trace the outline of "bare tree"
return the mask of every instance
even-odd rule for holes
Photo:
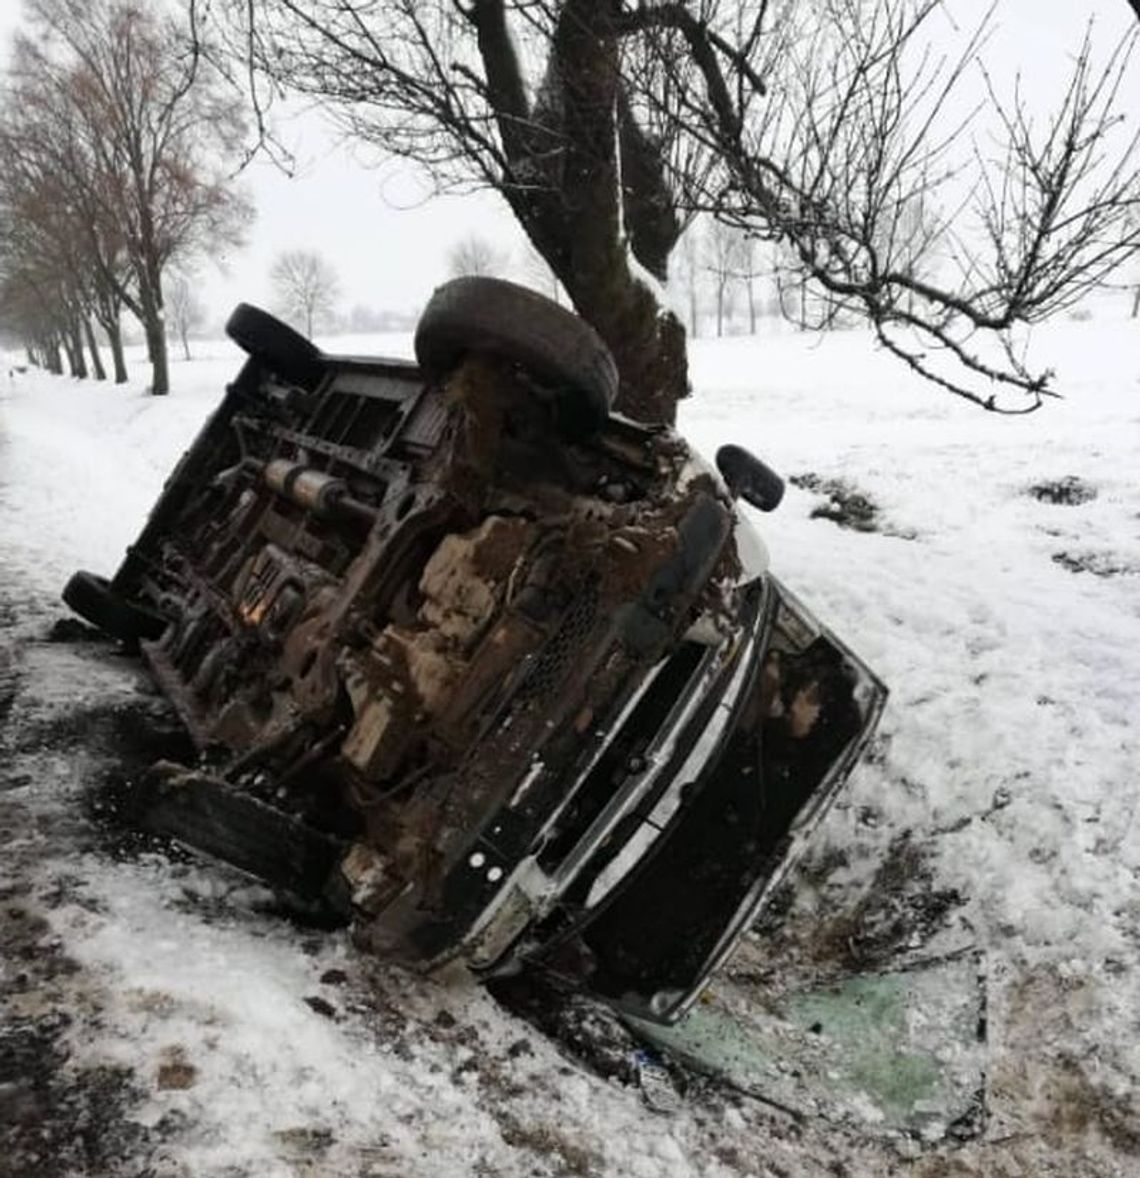
[[[756,280],[763,274],[758,255],[758,245],[755,238],[746,233],[742,233],[739,239],[737,253],[737,269],[733,276],[744,291],[747,302],[749,321],[749,334],[756,335],[760,308],[757,301]]]
[[[776,243],[771,275],[775,293],[776,313],[802,331],[824,331],[840,325],[846,325],[852,320],[844,312],[843,304],[812,283],[810,272],[801,266],[794,250],[785,243]]]
[[[66,113],[53,106],[36,62],[27,60],[27,43],[17,47],[7,89],[0,100],[0,154],[7,164],[0,174],[0,208],[6,228],[5,268],[9,281],[28,283],[35,274],[42,308],[49,285],[57,304],[49,317],[65,320],[81,315],[96,375],[101,376],[102,366],[88,318],[92,314],[106,331],[111,346],[116,382],[127,379],[118,324],[121,301],[103,277],[103,265],[116,267],[122,276],[126,266],[116,230],[94,221],[92,203],[84,197],[83,186],[91,177],[80,177],[68,166],[63,146],[68,134]]]
[[[677,26],[681,36],[712,51],[692,58],[707,89],[678,114],[707,145],[714,162],[698,198],[717,218],[789,247],[809,287],[831,311],[858,313],[870,322],[883,346],[944,389],[1001,413],[1031,411],[1050,395],[1051,372],[1027,370],[1010,334],[1018,324],[1036,323],[1070,306],[1140,249],[1140,233],[1128,222],[1140,199],[1135,136],[1121,129],[1116,100],[1137,39],[1133,34],[1097,66],[1090,37],[1079,47],[1070,79],[1048,119],[1033,118],[1017,90],[1007,100],[987,74],[988,107],[997,113],[997,132],[988,140],[967,135],[968,120],[947,123],[949,100],[976,59],[984,28],[957,58],[937,57],[918,40],[940,7],[938,0],[821,0],[786,20],[763,103],[748,61],[716,48],[709,27]],[[936,237],[947,242],[947,267],[939,282],[913,263]],[[765,4],[729,47],[741,51],[762,35]],[[920,197],[926,210],[917,241],[909,214]],[[989,355],[980,341],[995,336],[1001,350]]]
[[[190,276],[184,273],[176,273],[167,285],[167,293],[166,304],[170,313],[170,321],[181,342],[185,360],[190,361],[192,358],[189,346],[189,335],[200,328],[205,320],[205,308],[196,293]]]
[[[506,271],[509,261],[508,254],[477,233],[470,233],[456,242],[447,255],[448,269],[453,276],[500,276]]]
[[[152,366],[152,391],[159,395],[169,390],[162,275],[169,262],[239,238],[250,210],[231,188],[227,163],[238,149],[244,124],[238,104],[222,88],[218,75],[204,65],[193,38],[187,38],[174,23],[132,0],[28,0],[32,35],[18,40],[14,84],[6,112],[17,117],[54,172],[66,184],[66,201],[76,214],[94,289],[92,309],[110,336],[118,375],[125,375],[118,336],[118,308],[125,304],[142,323]]]
[[[739,230],[721,221],[712,221],[704,238],[704,270],[712,276],[716,313],[716,334],[723,337],[726,315],[731,315],[733,303],[733,288],[742,267],[742,236]]]
[[[26,41],[17,43],[7,85],[0,98],[0,155],[7,164],[0,174],[0,206],[7,229],[6,260],[9,280],[27,283],[35,276],[41,316],[65,322],[79,316],[97,379],[105,375],[89,317],[94,316],[105,332],[110,343],[116,383],[127,381],[120,326],[121,300],[110,275],[120,284],[129,280],[130,269],[118,223],[119,211],[101,207],[91,196],[94,176],[73,151],[76,110],[57,93],[37,48]],[[44,306],[50,288],[55,306],[49,313]]]
[[[578,311],[593,323],[614,353],[622,377],[621,408],[645,419],[672,419],[675,401],[688,389],[683,327],[658,307],[654,293],[637,273],[642,268],[664,281],[667,259],[680,227],[670,194],[653,190],[662,177],[656,154],[623,94],[622,45],[636,30],[627,29],[621,6],[585,0],[528,3],[479,0],[466,4],[404,0],[319,0],[312,4],[275,0],[253,5],[222,0],[210,12],[230,22],[221,30],[233,55],[235,78],[254,71],[253,101],[263,113],[267,84],[314,96],[348,132],[427,167],[441,186],[484,183],[501,191],[533,245],[546,259]]]
[[[84,276],[84,262],[73,215],[61,181],[7,124],[0,126],[0,147],[6,165],[0,173],[0,276],[5,292],[4,304],[27,336],[42,343],[45,351],[54,356],[65,354],[72,376],[87,376],[83,323],[86,318],[90,292]]]
[[[278,305],[285,317],[292,319],[311,339],[316,321],[333,313],[339,291],[339,284],[335,270],[327,260],[314,251],[294,250],[283,252],[275,259],[270,274]]]
[[[752,0],[598,4],[585,0],[318,0],[302,5],[298,0],[222,1],[232,59],[251,72],[259,119],[274,85],[317,97],[349,133],[423,164],[440,186],[482,183],[498,189],[577,307],[612,346],[622,379],[620,406],[635,416],[668,419],[687,386],[683,327],[659,306],[644,271],[661,280],[688,214],[701,209],[759,239],[782,243],[828,306],[866,318],[885,347],[946,390],[1002,412],[1035,409],[1049,392],[1049,373],[1026,371],[1012,345],[1010,330],[1062,310],[1140,249],[1140,233],[1125,229],[1122,217],[1140,198],[1133,139],[1117,125],[1115,105],[1131,42],[1098,67],[1087,39],[1051,118],[1032,118],[1019,97],[990,96],[1001,120],[994,138],[974,140],[950,112],[983,39],[981,31],[957,58],[940,55],[922,44],[942,0],[813,0],[797,4]],[[924,193],[933,231],[946,234],[950,266],[940,282],[907,264],[903,212],[916,193]],[[985,334],[1002,344],[996,361],[976,346]],[[949,376],[934,365],[933,351],[958,365]]]
[[[107,378],[98,344],[92,327],[90,317],[86,312],[81,315],[81,324],[85,340],[92,359],[92,374],[96,380],[104,382]]]

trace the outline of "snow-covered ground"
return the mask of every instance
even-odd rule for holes
[[[693,346],[694,397],[683,407],[681,427],[703,449],[741,441],[794,481],[780,510],[758,520],[782,578],[877,670],[893,691],[878,739],[799,873],[786,922],[745,947],[773,989],[977,945],[988,963],[988,1123],[976,1140],[920,1147],[816,1120],[801,1123],[715,1087],[695,1089],[676,1114],[654,1113],[636,1088],[601,1079],[462,978],[421,980],[357,955],[343,935],[304,931],[264,911],[265,897],[222,869],[110,848],[79,811],[115,745],[92,737],[159,716],[161,706],[131,665],[99,645],[44,642],[61,584],[76,566],[113,572],[175,460],[236,369],[240,354],[226,342],[201,346],[208,358],[174,365],[171,397],[147,398],[140,381],[124,388],[0,369],[0,733],[8,765],[0,784],[0,984],[5,1034],[51,1045],[53,1066],[29,1065],[34,1082],[0,1071],[0,1144],[17,1119],[54,1118],[37,1163],[23,1134],[20,1174],[150,1174],[181,1178],[314,1175],[696,1175],[1130,1175],[1140,1172],[1140,601],[1140,380],[1133,322],[1106,312],[1087,322],[1062,321],[1039,334],[1065,398],[1026,418],[995,418],[920,385],[855,331],[810,338],[787,330]],[[811,513],[868,517],[858,495],[879,509],[860,531]],[[376,351],[406,352],[407,339],[380,339]]]

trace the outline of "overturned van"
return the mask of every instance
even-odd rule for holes
[[[480,975],[527,967],[554,970],[629,1013],[663,1022],[677,1020],[758,914],[841,788],[876,723],[887,693],[873,673],[769,572],[763,542],[735,505],[737,497],[769,510],[782,494],[781,480],[740,446],[724,446],[713,471],[670,429],[643,426],[611,412],[618,375],[602,340],[572,313],[526,289],[495,279],[463,278],[437,289],[416,331],[416,362],[326,354],[266,313],[241,304],[226,327],[249,356],[215,412],[181,460],[113,579],[77,572],[63,597],[83,617],[137,648],[201,751],[196,765],[157,764],[138,789],[137,820],[352,920],[372,949],[424,971],[458,959]]]

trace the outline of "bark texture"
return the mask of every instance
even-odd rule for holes
[[[634,273],[629,250],[657,280],[665,277],[668,256],[680,232],[659,168],[654,167],[651,147],[634,123],[622,92],[619,33],[611,7],[586,0],[566,0],[553,41],[544,88],[529,110],[499,4],[476,5],[483,13],[480,43],[504,142],[514,171],[502,188],[520,222],[568,292],[576,310],[596,328],[613,352],[621,380],[617,409],[641,421],[673,423],[677,401],[689,392],[684,325],[661,307],[651,287]]]

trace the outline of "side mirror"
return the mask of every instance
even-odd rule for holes
[[[715,460],[717,467],[725,481],[732,496],[742,498],[751,505],[765,512],[774,510],[782,500],[785,488],[784,480],[769,467],[745,448],[732,444],[727,444],[718,449]]]

